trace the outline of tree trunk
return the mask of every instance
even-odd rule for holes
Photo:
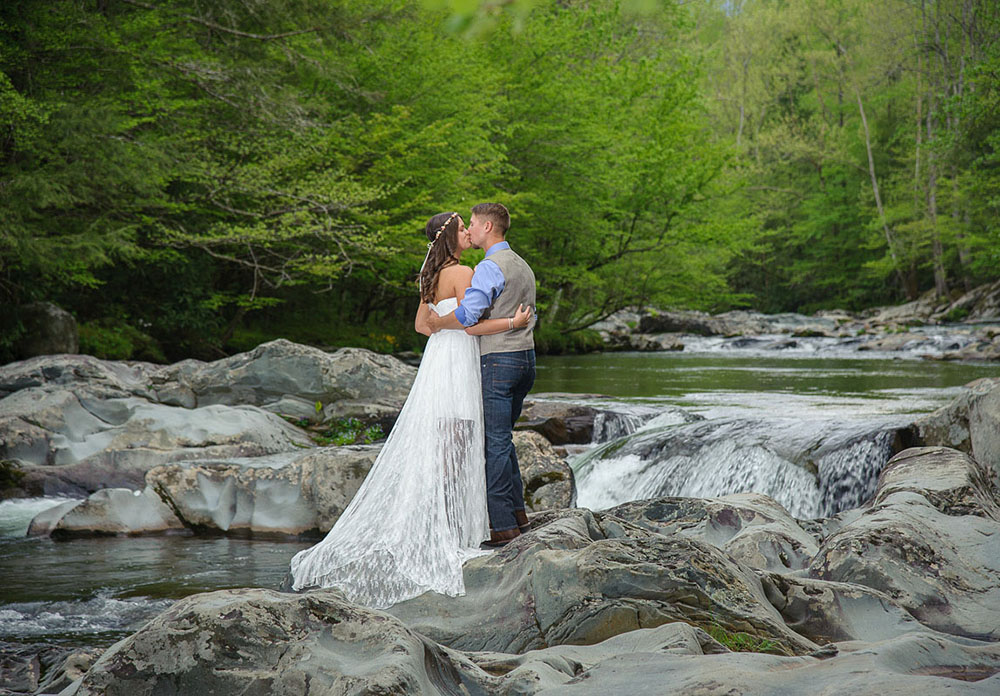
[[[871,144],[870,132],[860,93],[856,85],[854,89],[864,132],[871,184],[880,220],[882,225],[888,248],[901,289],[907,293],[908,299],[915,299],[915,295],[911,295],[902,273],[896,250],[896,244],[887,221],[879,190]]]
[[[940,298],[946,297],[948,293],[947,281],[943,258],[943,246],[938,225],[937,192],[938,166],[934,145],[935,109],[936,109],[934,84],[929,94],[926,122],[926,131],[928,147],[928,173],[926,194],[927,198],[927,215],[931,236],[933,269],[936,295]],[[935,37],[943,75],[947,76],[947,58],[941,46],[939,23],[935,16]]]

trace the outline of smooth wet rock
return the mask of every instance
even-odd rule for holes
[[[71,510],[85,501],[82,500],[70,500],[49,508],[36,515],[30,522],[26,535],[30,537],[37,536],[49,536],[62,518]]]
[[[784,508],[771,498],[762,494],[744,493],[709,499],[670,497],[629,502],[607,510],[607,514],[629,521],[651,531],[668,536],[678,534],[705,542],[727,552],[736,560],[753,568],[778,572],[804,569],[819,548],[813,536],[803,530]]]
[[[616,518],[578,509],[539,514],[533,521],[534,528],[492,555],[473,559],[464,565],[466,596],[451,599],[430,593],[392,607],[389,611],[413,629],[455,649],[516,652],[562,644],[593,644],[622,633],[680,620],[705,629],[714,625],[773,641],[776,650],[786,654],[807,654],[819,646],[786,628],[777,610],[770,604],[755,573],[712,546],[694,539],[661,536]]]
[[[629,349],[644,352],[675,352],[684,351],[685,345],[682,338],[683,334],[673,333],[659,333],[655,334],[639,333],[630,335],[629,345]]]
[[[810,576],[822,579],[864,585],[885,593],[927,627],[949,634],[993,641],[1000,641],[1000,525],[996,491],[985,469],[966,454],[944,448],[914,448],[895,455],[882,473],[872,506],[825,540],[809,567]]]
[[[26,495],[85,495],[104,487],[142,488],[145,473],[153,467],[173,461],[215,457],[263,455],[313,446],[304,432],[275,415],[253,406],[209,406],[193,409],[168,406],[133,397],[103,399],[84,397],[66,389],[33,387],[19,390],[0,400],[0,457],[18,461],[26,477],[19,483]]]
[[[1000,480],[1000,378],[982,378],[968,384],[960,395],[952,403],[916,420],[913,426],[921,443],[928,446],[937,446],[953,448],[971,454],[976,460],[990,468],[996,482]]]
[[[515,426],[515,430],[529,430],[542,434],[552,445],[577,444],[588,444],[593,440],[594,430],[594,420],[598,413],[596,408],[580,404],[546,400],[525,401],[520,419]]]
[[[573,472],[565,459],[557,454],[548,440],[536,432],[514,432],[513,438],[523,485],[526,508],[527,512],[537,512],[543,510],[575,507],[576,490]]]
[[[880,641],[915,632],[930,633],[929,629],[886,594],[860,584],[831,582],[790,574],[758,573],[766,594],[771,603],[779,612],[788,628],[822,645],[843,641]]]
[[[149,388],[149,375],[161,367],[154,364],[137,362],[107,361],[87,355],[44,355],[0,366],[0,398],[21,390],[32,388],[78,390],[96,398],[118,398],[130,396],[153,397],[153,393]]]
[[[317,401],[321,410],[340,401],[361,401],[399,408],[405,400],[417,371],[394,357],[355,348],[342,348],[332,353],[280,339],[260,345],[251,351],[208,363],[188,360],[161,369],[151,376],[151,385],[158,392],[184,390],[192,394],[198,405],[218,404],[231,405],[252,404],[278,413],[284,408],[294,411],[293,416],[315,413]]]
[[[23,648],[0,652],[0,694],[32,694],[39,686],[40,668],[39,656],[29,649]]]
[[[848,642],[836,645],[816,656],[792,657],[744,652],[734,652],[709,656],[675,654],[668,651],[621,653],[570,676],[552,659],[535,667],[533,680],[526,674],[502,694],[536,693],[599,696],[626,694],[633,696],[657,696],[664,693],[706,696],[731,696],[735,694],[768,694],[798,696],[802,694],[868,696],[913,696],[917,694],[952,694],[956,696],[984,696],[996,694],[1000,685],[1000,650],[995,646],[965,646],[932,635],[912,634],[876,643]]]
[[[172,510],[160,498],[153,489],[148,486],[140,491],[118,488],[100,490],[92,494],[84,501],[69,508],[52,527],[50,532],[53,537],[68,537],[116,535],[127,536],[161,534],[184,531],[185,527]],[[33,520],[29,532],[42,526]]]
[[[223,533],[242,536],[269,537],[295,537],[325,534],[344,511],[370,469],[379,451],[374,445],[320,448],[255,458],[185,462],[157,467],[148,473],[145,481],[174,511],[184,525],[198,533]]]
[[[460,654],[440,647],[384,613],[355,606],[333,591],[317,591],[302,595],[285,594],[263,589],[238,589],[195,595],[182,600],[131,636],[112,646],[68,692],[80,696],[186,696],[191,694],[284,696],[350,694],[429,694],[462,693],[464,683],[480,694],[493,679]]]
[[[39,685],[36,694],[56,694],[67,688],[74,682],[81,679],[93,665],[99,657],[102,651],[96,650],[77,649],[71,651],[53,662],[46,672]]]

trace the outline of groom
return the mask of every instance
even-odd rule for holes
[[[533,336],[534,316],[527,327],[480,337],[482,385],[484,410],[487,504],[492,536],[486,546],[502,546],[528,529],[522,482],[512,437],[512,429],[521,412],[523,401],[535,380],[535,358]],[[520,305],[535,306],[535,277],[527,263],[511,249],[504,238],[511,222],[508,210],[500,203],[482,203],[473,207],[468,232],[472,246],[486,250],[485,259],[476,266],[472,280],[459,307],[452,313],[441,317],[432,312],[429,319],[431,332],[443,329],[462,329],[490,317],[513,317]]]

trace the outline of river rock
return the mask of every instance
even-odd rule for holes
[[[455,649],[515,652],[562,644],[592,644],[629,631],[679,620],[706,629],[714,625],[773,641],[775,649],[785,654],[806,654],[818,648],[816,644],[786,628],[777,610],[769,603],[755,573],[707,543],[678,536],[664,537],[613,517],[578,509],[542,513],[533,519],[534,528],[491,555],[473,559],[464,565],[466,596],[454,598],[428,593],[392,607],[389,611],[418,632]]]
[[[51,529],[51,536],[56,537],[103,536],[113,535],[127,536],[158,534],[182,531],[185,527],[173,512],[149,486],[140,491],[119,488],[98,490],[78,505],[74,505],[61,516]],[[42,526],[33,520],[29,530],[29,536],[34,528],[37,532]]]
[[[17,314],[26,331],[13,347],[20,358],[29,358],[33,356],[53,354],[71,354],[79,352],[79,334],[76,320],[69,312],[50,302],[37,302],[19,307]]]
[[[996,493],[986,469],[966,454],[945,448],[912,448],[894,456],[881,474],[872,506],[825,540],[809,566],[809,575],[821,579],[862,584],[887,594],[927,627],[955,635],[994,641],[1000,640],[1000,515]]]
[[[540,400],[533,400],[524,402],[521,416],[515,426],[515,430],[527,430],[534,431],[542,435],[553,445],[575,444],[587,444],[592,442],[594,433],[594,421],[599,411],[591,406],[560,401]]]
[[[513,438],[523,485],[526,508],[527,512],[537,512],[543,510],[574,507],[576,500],[576,490],[573,472],[565,459],[557,454],[548,440],[535,432],[514,432]]]
[[[332,527],[356,493],[380,450],[374,446],[323,447],[322,448],[263,457],[176,463],[154,468],[147,474],[146,482],[174,512],[185,526],[198,533],[224,533],[232,535],[272,538],[323,535]]]
[[[637,333],[630,336],[629,349],[642,352],[659,352],[663,351],[672,352],[684,351],[685,346],[681,338],[681,334],[671,333],[650,334],[644,333]]]
[[[342,400],[357,401],[401,408],[415,377],[416,370],[393,357],[355,348],[342,348],[332,353],[281,339],[259,345],[254,350],[209,363],[188,360],[163,368],[150,376],[151,385],[158,395],[190,393],[198,406],[213,404],[235,405],[252,404],[276,412],[284,408],[295,412],[286,415],[310,417],[316,413],[315,403],[320,402],[320,410]]]
[[[638,334],[663,334],[667,333],[690,334],[706,336],[718,335],[724,333],[724,328],[721,322],[707,313],[698,311],[682,310],[678,311],[660,311],[642,316],[638,326]]]
[[[696,694],[700,696],[730,696],[737,694],[801,695],[806,694],[868,696],[912,696],[916,694],[993,695],[1000,687],[1000,649],[992,645],[963,645],[928,634],[912,634],[876,643],[851,642],[835,645],[814,656],[791,657],[743,652],[730,652],[703,658],[667,650],[641,650],[620,653],[591,665],[557,660],[554,654],[510,685],[502,694],[558,693],[573,696],[606,696],[610,694]]]
[[[939,322],[955,321],[956,315],[960,316],[962,321],[986,321],[1000,319],[1000,280],[985,284],[971,290],[950,303],[937,309],[932,316],[933,320]]]
[[[210,693],[220,696],[247,694],[330,696],[349,693],[512,696],[545,693],[572,693],[596,696],[621,693],[660,694],[668,684],[671,692],[726,696],[733,693],[818,694],[850,693],[865,696],[910,696],[915,693],[993,694],[1000,683],[1000,646],[971,642],[962,643],[929,633],[913,633],[877,642],[852,641],[832,644],[807,656],[730,652],[702,630],[678,621],[620,634],[593,645],[556,645],[519,654],[457,651],[435,643],[388,615],[349,604],[336,591],[316,591],[301,595],[281,594],[266,590],[242,589],[196,595],[181,601],[106,652],[85,675],[65,690],[61,696],[177,696],[190,693]]]
[[[1000,334],[986,335],[986,332],[977,333],[970,342],[954,350],[947,350],[936,356],[927,356],[932,359],[943,360],[958,360],[995,361],[1000,360]]]
[[[886,594],[860,584],[832,582],[805,577],[798,577],[794,574],[758,573],[769,601],[779,612],[787,627],[817,643],[826,644],[843,641],[882,641],[907,633],[934,633],[915,619],[908,611]],[[942,633],[936,633],[939,637],[952,638]],[[959,640],[970,644],[975,641]]]
[[[991,468],[994,478],[1000,480],[1000,378],[983,378],[970,383],[952,403],[915,421],[914,426],[919,439],[924,445],[949,447],[969,453],[978,461]]]
[[[191,596],[179,602],[103,654],[86,675],[62,693],[66,696],[180,696],[190,694],[296,696],[309,693],[319,696],[356,693],[397,694],[485,693],[493,679],[461,654],[436,645],[388,615],[351,604],[335,591],[316,591],[303,595],[290,595],[262,589],[236,589]]]
[[[21,390],[35,388],[49,390],[78,392],[94,399],[136,396],[153,400],[154,396],[148,385],[150,374],[158,370],[161,366],[138,362],[107,361],[86,355],[44,355],[0,366],[0,399]]]
[[[101,654],[100,650],[77,649],[73,650],[56,660],[44,674],[36,692],[38,694],[56,694],[68,687],[74,682],[81,679],[97,660]]]
[[[743,493],[709,499],[670,497],[629,502],[607,510],[607,514],[632,522],[646,529],[668,536],[678,534],[705,542],[727,552],[736,560],[753,568],[778,572],[805,569],[818,549],[815,539],[798,525],[782,506],[768,496],[754,493]]]
[[[85,501],[81,500],[70,500],[49,508],[36,515],[30,522],[26,535],[30,537],[39,536],[49,536],[62,518],[71,510]]]
[[[17,460],[25,475],[19,486],[29,495],[85,495],[104,487],[142,488],[145,473],[154,466],[173,461],[212,457],[255,456],[313,446],[304,432],[271,413],[252,406],[233,407],[217,405],[188,409],[152,403],[136,397],[102,399],[82,396],[67,389],[34,387],[19,390],[0,400],[0,458]]]

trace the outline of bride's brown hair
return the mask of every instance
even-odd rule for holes
[[[419,275],[418,280],[420,288],[421,301],[431,303],[434,299],[437,287],[440,270],[444,268],[458,263],[454,256],[458,249],[458,239],[459,217],[457,212],[435,214],[427,223],[425,227],[426,236],[430,242],[429,249],[424,265]]]

